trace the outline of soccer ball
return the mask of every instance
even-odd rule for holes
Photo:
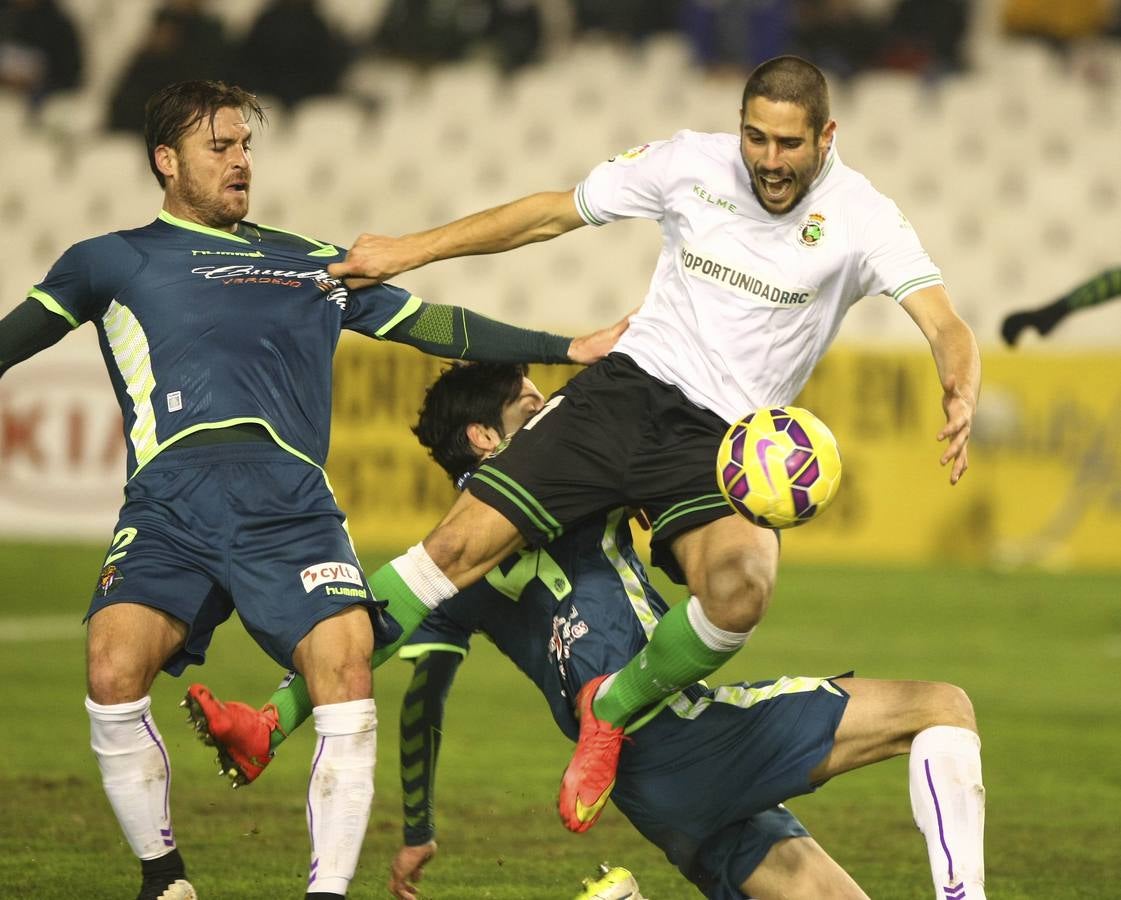
[[[836,495],[841,479],[842,466],[839,448],[829,428],[813,414],[803,408],[788,406],[760,409],[746,416],[728,429],[720,445],[717,460],[717,478],[721,492],[734,509],[755,524],[770,528],[786,528],[801,525],[820,515]]]

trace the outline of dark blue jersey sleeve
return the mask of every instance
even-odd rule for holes
[[[375,338],[381,338],[397,324],[420,308],[421,300],[406,290],[387,283],[350,291],[343,322],[344,328]]]
[[[144,264],[144,257],[123,238],[116,234],[108,234],[78,243],[70,247],[53,265],[45,279],[29,291],[29,296],[37,300],[50,310],[62,316],[75,328],[83,322],[100,318],[111,302]]]

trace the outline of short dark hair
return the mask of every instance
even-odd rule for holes
[[[503,436],[502,417],[503,408],[519,398],[528,369],[525,364],[473,362],[452,364],[428,387],[416,424],[412,429],[422,446],[428,449],[432,458],[455,481],[478,466],[478,457],[466,434],[467,427],[474,423],[494,428]]]
[[[256,96],[243,88],[218,81],[196,80],[176,83],[163,88],[151,96],[146,103],[144,133],[150,167],[161,187],[165,186],[165,176],[159,171],[154,158],[154,151],[158,146],[165,145],[178,150],[185,135],[204,119],[208,120],[212,130],[215,116],[220,109],[233,108],[241,110],[247,118],[254,117],[263,124],[266,120],[265,113]]]
[[[819,135],[830,119],[830,108],[828,87],[824,75],[820,69],[806,60],[799,57],[787,55],[776,57],[757,66],[749,76],[744,89],[741,108],[745,112],[750,99],[760,97],[775,102],[789,102],[802,107],[806,112],[808,122],[815,135]]]

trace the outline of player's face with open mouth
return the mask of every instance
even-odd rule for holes
[[[741,154],[752,181],[755,194],[761,205],[770,213],[782,214],[794,207],[802,198],[819,172],[832,140],[836,122],[829,121],[816,138],[808,122],[805,109],[795,103],[770,101],[760,96],[750,100],[741,115]]]
[[[178,199],[202,224],[215,228],[228,228],[240,221],[248,214],[252,167],[250,149],[251,129],[239,109],[223,108],[216,113],[212,130],[208,117],[204,117],[196,128],[184,136],[177,154],[178,170],[174,189]]]

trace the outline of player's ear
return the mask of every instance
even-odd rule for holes
[[[830,119],[822,129],[818,142],[819,148],[823,150],[827,149],[832,143],[837,125],[836,120]]]
[[[466,435],[473,448],[482,456],[488,454],[496,448],[501,441],[501,436],[494,428],[477,423],[470,423],[466,429]]]
[[[164,177],[172,177],[177,176],[178,162],[177,154],[174,148],[162,144],[157,146],[153,152],[153,157],[157,168]]]

